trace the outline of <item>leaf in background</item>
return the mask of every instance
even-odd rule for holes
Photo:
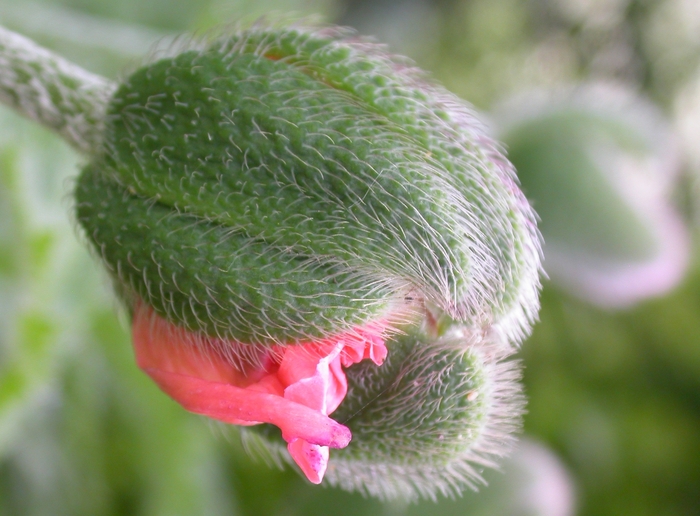
[[[17,426],[25,411],[29,411],[49,395],[61,357],[69,347],[72,335],[83,319],[69,316],[77,300],[71,297],[71,285],[65,281],[75,273],[77,267],[95,268],[88,264],[86,253],[76,244],[71,225],[66,217],[62,197],[66,178],[75,170],[77,157],[58,140],[14,115],[3,112],[0,119],[0,196],[3,214],[0,226],[1,265],[0,270],[0,359],[0,424],[2,431],[0,454],[11,449]]]
[[[216,440],[206,423],[188,415],[160,395],[134,366],[127,334],[114,318],[114,304],[96,265],[76,238],[70,218],[67,193],[78,169],[77,157],[62,141],[5,110],[0,115],[0,381],[0,513],[49,515],[140,514],[235,514],[236,497],[227,486]]]

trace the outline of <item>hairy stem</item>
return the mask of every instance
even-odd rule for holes
[[[95,75],[44,49],[25,37],[0,27],[0,101],[14,108],[21,114],[42,124],[62,136],[69,144],[82,153],[93,154],[99,147],[107,101],[116,88],[116,84],[108,79]]]

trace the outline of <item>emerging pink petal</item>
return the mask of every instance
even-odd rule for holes
[[[288,443],[288,451],[290,455],[300,468],[310,482],[317,484],[321,483],[328,464],[329,454],[329,448],[326,446],[322,446],[310,443],[302,439],[295,439]]]
[[[163,391],[189,411],[232,424],[247,425],[270,423],[280,427],[291,456],[311,482],[320,484],[327,466],[330,448],[346,447],[351,438],[350,430],[327,416],[340,405],[347,392],[347,381],[343,368],[368,358],[380,366],[387,354],[384,337],[388,324],[380,322],[316,342],[270,348],[259,347],[255,363],[237,367],[222,354],[221,342],[207,346],[207,339],[196,338],[188,331],[178,327],[159,316],[144,303],[138,303],[135,310],[132,331],[137,363],[159,386]],[[234,347],[246,346],[239,342],[222,343]]]

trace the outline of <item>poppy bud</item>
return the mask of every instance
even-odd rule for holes
[[[341,29],[255,28],[205,43],[141,67],[120,84],[108,105],[102,149],[82,171],[76,190],[78,220],[108,268],[134,319],[134,341],[138,363],[166,392],[190,410],[237,424],[271,423],[280,428],[290,454],[311,481],[320,482],[327,467],[333,483],[383,496],[451,492],[474,472],[467,461],[487,462],[498,439],[483,435],[518,413],[519,397],[514,391],[511,415],[503,418],[503,392],[512,390],[512,373],[499,376],[497,362],[528,333],[538,305],[539,239],[532,211],[519,190],[512,169],[465,104],[403,61]],[[351,432],[356,437],[336,466],[328,462],[328,447],[344,448]],[[372,477],[386,473],[393,488],[372,488]]]

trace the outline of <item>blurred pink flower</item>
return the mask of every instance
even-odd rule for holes
[[[343,368],[369,358],[377,365],[382,365],[387,353],[384,341],[387,323],[378,322],[318,341],[285,346],[254,346],[196,335],[167,321],[142,302],[137,302],[133,318],[132,334],[137,363],[159,386],[163,391],[189,411],[232,424],[247,425],[270,423],[279,427],[292,458],[311,482],[320,483],[326,470],[330,448],[346,447],[352,437],[349,429],[328,417],[341,403],[347,392],[347,381]]]

